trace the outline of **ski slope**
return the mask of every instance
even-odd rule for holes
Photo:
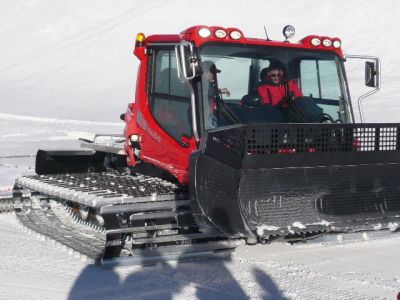
[[[0,4],[0,132],[0,195],[10,191],[16,177],[34,173],[34,154],[39,147],[50,149],[79,147],[78,137],[89,138],[95,133],[121,133],[124,128],[119,116],[134,97],[137,63],[132,53],[136,33],[176,33],[195,24],[217,25],[240,28],[247,36],[264,37],[264,24],[271,39],[282,40],[281,30],[285,24],[293,24],[297,30],[294,41],[308,34],[317,34],[341,37],[346,54],[378,55],[382,61],[383,83],[381,92],[367,99],[364,106],[366,122],[400,122],[400,112],[398,83],[400,79],[400,58],[396,50],[400,45],[397,29],[397,20],[400,13],[400,2],[395,0],[333,1],[301,0],[289,3],[256,0],[249,2],[156,0],[147,2],[127,0],[115,2],[105,0],[69,1],[32,0],[2,0]],[[13,214],[1,214],[0,219],[0,299],[313,299],[395,299],[400,290],[399,234],[376,240],[361,240],[349,243],[319,243],[292,246],[281,243],[252,246],[241,246],[230,259],[170,264],[144,268],[138,266],[105,270],[92,266],[80,255],[23,228]],[[353,101],[366,90],[363,86],[363,66],[350,61],[347,65]]]
[[[78,254],[72,252],[64,247],[28,231],[19,224],[15,216],[11,214],[2,214],[0,218],[0,228],[2,243],[2,255],[0,259],[0,299],[249,299],[394,299],[399,291],[400,283],[398,252],[400,237],[394,235],[381,240],[352,242],[347,244],[316,244],[291,246],[287,244],[277,243],[269,245],[245,246],[238,248],[231,259],[176,263],[146,267],[137,266],[112,269],[103,269],[90,265]]]
[[[291,23],[296,29],[295,42],[308,34],[335,36],[342,38],[344,51],[349,54],[378,55],[382,60],[383,79],[382,92],[366,100],[365,109],[366,119],[370,121],[395,121],[400,111],[395,99],[399,92],[395,83],[400,77],[400,58],[394,50],[399,48],[400,42],[397,36],[397,21],[400,10],[400,3],[395,0],[355,0],[351,1],[341,0],[330,1],[302,0],[287,4],[277,1],[254,0],[250,2],[215,1],[205,0],[201,1],[157,0],[149,2],[121,0],[117,4],[106,0],[88,0],[84,2],[73,0],[54,3],[49,0],[3,0],[0,4],[0,39],[2,43],[0,50],[0,96],[1,112],[51,118],[115,122],[120,114],[125,111],[127,102],[133,100],[138,62],[132,53],[135,37],[138,32],[143,32],[147,35],[158,33],[176,33],[196,24],[216,25],[240,28],[247,37],[265,37],[263,25],[267,27],[270,39],[283,40],[282,27]],[[362,88],[364,72],[363,65],[358,68],[350,62],[348,68],[353,100],[366,90]]]

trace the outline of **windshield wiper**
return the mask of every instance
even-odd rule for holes
[[[241,121],[231,109],[225,103],[220,95],[217,95],[216,99],[217,103],[217,111],[224,114],[227,120],[234,124],[241,123],[242,123]]]
[[[289,123],[293,123],[293,119],[301,123],[312,123],[312,121],[297,104],[294,99],[295,97],[293,91],[291,94],[289,86],[289,82],[287,79],[285,82],[285,89],[286,95],[284,98],[284,102],[286,102],[288,112],[289,122]]]

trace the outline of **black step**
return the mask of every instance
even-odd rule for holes
[[[112,234],[118,233],[122,233],[139,232],[146,232],[160,230],[172,229],[176,229],[180,227],[176,224],[164,224],[162,225],[143,226],[139,227],[132,227],[116,229],[110,230],[106,232]]]
[[[175,235],[165,236],[153,237],[136,239],[132,240],[132,244],[137,244],[135,245],[144,244],[159,244],[172,242],[185,241],[191,241],[196,240],[207,239],[218,238],[219,236],[218,234],[214,233],[188,233],[190,234],[180,235]]]
[[[139,214],[133,214],[129,217],[131,221],[147,220],[151,220],[170,219],[174,219],[178,217],[179,216],[188,215],[192,213],[189,211],[180,211],[178,212],[174,211],[170,211],[164,212],[166,211],[162,212],[147,213]]]
[[[123,256],[111,259],[103,259],[98,262],[101,265],[106,268],[111,268],[121,266],[142,265],[151,265],[176,261],[180,262],[185,261],[189,261],[203,259],[207,258],[208,259],[229,258],[233,250],[244,242],[240,240],[230,240],[228,241],[215,241],[184,245],[173,245],[154,248],[138,249],[131,250],[130,255],[132,256]]]
[[[100,211],[101,214],[105,214],[125,212],[140,212],[156,210],[162,210],[173,209],[184,206],[190,206],[192,200],[179,200],[175,201],[152,201],[141,203],[129,204],[125,204],[111,205],[103,206]]]

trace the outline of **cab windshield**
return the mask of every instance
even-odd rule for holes
[[[350,123],[349,100],[343,78],[340,60],[335,54],[303,50],[272,47],[219,45],[205,45],[200,50],[201,64],[203,72],[202,77],[202,96],[205,128],[209,129],[237,123],[334,123]]]

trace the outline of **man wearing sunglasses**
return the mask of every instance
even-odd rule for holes
[[[286,95],[286,80],[283,67],[280,63],[272,61],[266,72],[262,72],[261,76],[262,84],[256,89],[261,99],[261,104],[269,104],[275,106],[281,105]],[[301,97],[302,93],[297,84],[292,80],[288,81],[290,96],[294,96],[294,98]]]

